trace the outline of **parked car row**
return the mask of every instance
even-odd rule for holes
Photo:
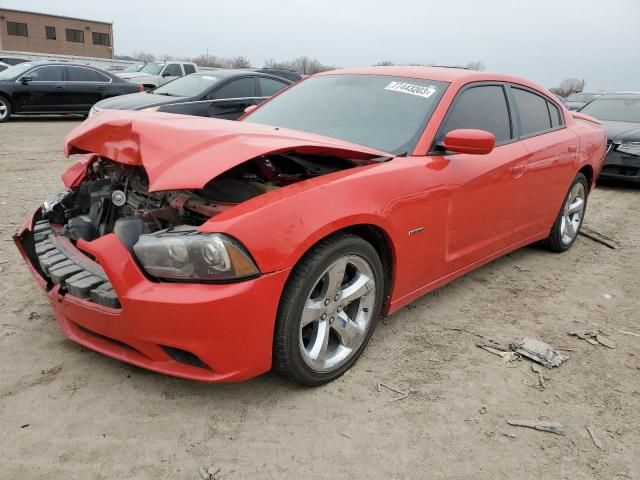
[[[135,110],[151,108],[167,112],[231,119],[238,118],[247,106],[255,105],[302,77],[295,72],[273,69],[210,70],[200,73],[196,64],[189,62],[152,62],[133,64],[123,72],[112,72],[89,66],[72,64],[65,62],[23,62],[0,71],[0,122],[9,120],[12,114],[27,115],[56,114],[92,114],[104,108],[127,109]],[[111,98],[143,91],[150,93],[122,98]]]
[[[209,73],[195,73],[183,77],[150,91],[115,97],[98,102],[91,109],[90,116],[104,109],[157,111],[234,120],[241,116],[247,107],[258,104],[293,83],[283,78],[247,70],[219,70]]]

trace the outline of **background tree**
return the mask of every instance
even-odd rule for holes
[[[465,67],[470,70],[482,71],[485,70],[485,65],[483,62],[479,61],[472,61],[468,63],[467,63]]]
[[[558,87],[554,88],[552,92],[561,96],[566,97],[574,93],[583,92],[585,83],[584,80],[580,80],[575,78],[568,78],[561,81]]]

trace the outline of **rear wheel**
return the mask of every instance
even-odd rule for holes
[[[320,385],[338,377],[351,367],[365,348],[372,334],[382,306],[384,287],[382,264],[374,248],[361,238],[350,234],[340,234],[323,241],[301,259],[294,269],[283,293],[279,309],[274,339],[274,367],[281,373],[297,383],[310,386]]]
[[[573,182],[566,196],[555,223],[548,238],[542,242],[545,247],[552,251],[559,252],[563,252],[567,250],[572,246],[576,239],[583,221],[586,208],[588,192],[588,183],[586,178],[582,173],[578,173]]]
[[[4,97],[0,95],[0,122],[4,122],[9,120],[12,112],[11,103]]]

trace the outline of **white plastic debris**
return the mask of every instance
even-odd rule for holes
[[[513,351],[538,363],[539,363],[548,368],[557,367],[569,358],[568,356],[561,354],[550,345],[534,338],[525,337],[523,338],[517,338],[512,342],[511,347]]]

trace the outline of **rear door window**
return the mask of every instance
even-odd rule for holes
[[[183,64],[183,66],[185,74],[186,75],[193,73],[195,73],[196,69],[195,68],[192,64]]]
[[[454,100],[453,106],[445,121],[443,129],[438,137],[441,142],[447,132],[458,129],[477,129],[494,133],[497,144],[512,139],[510,118],[505,93],[503,87],[499,85],[483,85],[471,87],[465,90]]]
[[[266,97],[271,96],[288,86],[285,82],[279,81],[274,79],[257,77],[257,79],[259,90],[259,95]]]
[[[67,75],[67,80],[73,82],[109,82],[110,78],[103,74],[95,70],[87,68],[79,67],[66,67]]]
[[[548,102],[544,97],[523,89],[512,87],[511,89],[519,115],[520,123],[520,136],[528,136],[543,132],[552,128],[551,117],[547,106]]]
[[[237,79],[225,84],[214,92],[214,99],[226,99],[237,98],[254,97],[256,96],[255,77],[246,77],[244,78]]]

